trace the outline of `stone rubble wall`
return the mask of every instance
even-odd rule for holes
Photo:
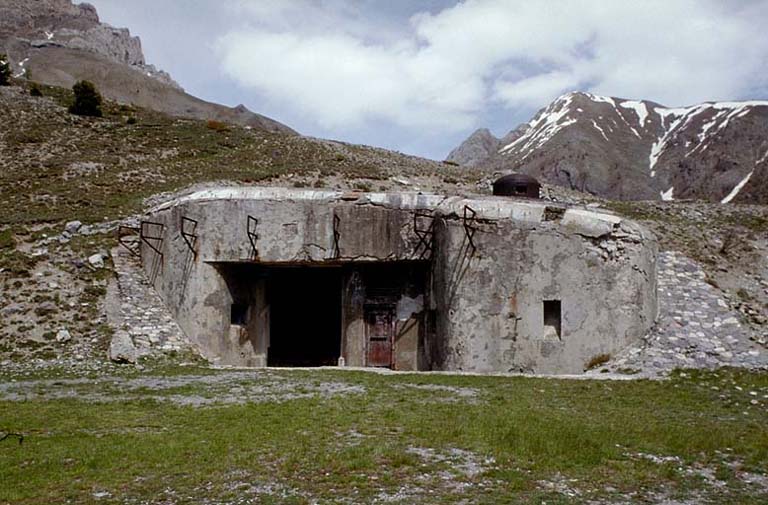
[[[151,285],[140,265],[139,260],[122,247],[116,247],[111,253],[116,274],[119,297],[118,323],[129,335],[139,356],[160,353],[192,350],[192,346],[168,310],[165,304]]]
[[[706,282],[706,274],[697,263],[678,252],[670,251],[660,253],[658,261],[658,295],[660,314],[655,328],[642,342],[623,351],[611,364],[609,368],[614,370],[631,369],[651,374],[668,372],[676,368],[715,368],[725,366],[760,368],[768,367],[768,350],[757,342],[757,338],[749,328],[741,322],[740,314],[731,308],[719,290]]]

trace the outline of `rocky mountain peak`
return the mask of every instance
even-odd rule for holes
[[[708,102],[687,107],[670,108],[651,101],[602,96],[584,92],[568,92],[541,109],[528,123],[522,125],[498,142],[496,150],[483,150],[477,131],[452,153],[457,162],[470,166],[489,166],[495,169],[520,171],[538,177],[543,181],[610,198],[625,199],[703,199],[722,202],[739,201],[765,203],[768,199],[768,109],[768,101]]]
[[[127,28],[117,28],[100,21],[96,8],[88,3],[75,4],[70,0],[37,0],[33,2],[26,0],[0,0],[0,41],[11,48],[10,54],[24,56],[32,50],[49,47],[55,47],[87,51],[106,58],[117,63],[130,65],[156,79],[180,89],[167,73],[160,71],[146,63],[139,37],[132,36]],[[21,75],[28,71],[20,64],[23,59],[16,57],[15,62]]]
[[[480,128],[471,134],[460,146],[455,149],[448,155],[447,160],[467,166],[473,166],[499,150],[499,139],[494,136],[487,128]]]
[[[55,27],[79,30],[86,30],[100,23],[95,6],[86,3],[74,4],[69,0],[1,0],[0,5],[0,37],[17,36],[30,38],[42,34],[41,30],[50,29]]]
[[[8,55],[15,79],[27,78],[39,83],[69,88],[77,81],[85,79],[92,81],[105,98],[121,103],[131,104],[176,116],[228,122],[292,135],[297,133],[285,125],[241,107],[232,108],[202,100],[188,94],[166,73],[146,63],[140,39],[132,35],[127,28],[116,28],[100,21],[96,8],[89,4],[76,4],[69,0],[0,0],[0,52]]]

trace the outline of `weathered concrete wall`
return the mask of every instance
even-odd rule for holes
[[[450,370],[538,372],[543,373],[580,373],[591,359],[601,354],[614,354],[629,343],[642,337],[652,325],[656,316],[656,245],[644,231],[625,222],[609,219],[602,228],[569,232],[564,228],[568,222],[564,216],[562,222],[526,222],[500,221],[478,224],[474,240],[477,248],[473,255],[461,222],[455,219],[442,220],[439,226],[433,298],[438,314],[438,333],[442,338],[441,347],[434,357],[433,367]],[[544,327],[543,304],[544,300],[560,300],[562,307],[560,337]]]
[[[236,303],[249,306],[243,325],[232,324],[228,321],[224,321],[224,325],[228,326],[228,333],[229,339],[225,346],[228,363],[236,362],[244,366],[266,366],[267,360],[267,351],[269,344],[269,309],[266,297],[266,280],[249,274],[247,265],[226,263],[227,264],[213,264],[217,271],[224,279],[229,290],[229,297],[225,297],[225,309],[229,309],[232,303]],[[225,310],[228,319],[230,310]]]
[[[348,271],[343,279],[344,289],[342,299],[342,348],[346,365],[360,367],[365,366],[365,330],[364,315],[365,287],[359,271]]]
[[[406,209],[392,208],[371,204],[360,204],[342,199],[343,194],[335,192],[297,191],[295,200],[288,195],[266,190],[264,198],[253,199],[243,198],[180,199],[175,205],[165,206],[152,214],[152,220],[162,222],[173,231],[173,240],[182,241],[179,232],[181,216],[198,220],[197,233],[200,238],[198,256],[204,262],[241,262],[255,259],[262,263],[313,262],[332,260],[407,260],[413,258],[418,241],[412,230],[412,214]],[[249,214],[259,221],[256,226],[258,257],[254,257],[247,233]],[[334,216],[338,217],[337,226],[334,233]],[[338,235],[338,251],[334,238]],[[358,198],[361,194],[354,194],[350,198]]]
[[[264,365],[269,339],[269,310],[261,287],[237,286],[236,276],[221,274],[235,264],[371,264],[375,262],[408,262],[429,256],[414,229],[413,214],[417,210],[435,215],[431,278],[425,281],[422,292],[413,291],[398,302],[395,350],[397,367],[489,371],[581,372],[586,362],[597,354],[614,353],[650,330],[656,316],[655,239],[638,226],[614,216],[581,209],[552,208],[551,203],[494,197],[468,198],[410,194],[355,194],[275,188],[231,188],[197,193],[153,209],[146,219],[163,224],[162,241],[152,242],[163,251],[162,259],[144,243],[142,250],[143,266],[189,338],[214,362],[255,366]],[[341,350],[347,365],[365,365],[364,282],[350,269],[343,279]],[[230,306],[237,297],[250,299],[260,309],[250,311],[245,334],[230,326]],[[560,300],[562,305],[561,335],[544,330],[543,300]],[[194,255],[180,234],[181,216],[198,220]],[[258,220],[255,255],[246,232],[249,214]],[[461,219],[466,204],[476,213],[468,222]],[[474,230],[475,251],[468,246],[467,230]]]
[[[230,305],[237,301],[232,295],[249,288],[237,285],[235,274],[222,276],[222,272],[233,272],[231,265],[249,263],[255,260],[262,264],[340,262],[409,261],[417,257],[418,238],[413,234],[411,211],[375,205],[355,205],[346,201],[340,193],[308,191],[296,195],[310,198],[286,199],[283,193],[273,195],[274,199],[217,198],[181,200],[152,212],[148,219],[163,226],[148,226],[148,235],[163,235],[163,242],[150,240],[163,251],[162,260],[146,243],[142,248],[143,263],[155,286],[169,305],[183,330],[202,350],[206,358],[216,363],[255,366],[265,365],[269,336],[268,309],[262,302],[251,310],[252,323],[248,325],[248,336],[238,328],[230,328]],[[350,315],[343,333],[352,337],[343,341],[347,365],[363,367],[365,356],[362,340],[365,333],[361,315]],[[196,256],[189,248],[181,235],[181,216],[198,221],[194,229]],[[259,220],[255,227],[257,254],[253,251],[247,231],[249,215]],[[184,231],[193,232],[192,223],[186,223]],[[255,295],[244,298],[256,300]]]

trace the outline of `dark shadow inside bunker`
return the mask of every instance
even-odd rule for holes
[[[417,367],[418,353],[427,350],[423,307],[419,305],[415,312],[403,313],[403,299],[411,301],[423,298],[429,276],[429,261],[410,261],[359,265],[339,263],[328,265],[245,263],[217,263],[216,268],[226,283],[231,298],[227,313],[231,346],[236,347],[248,346],[267,366],[292,367],[336,366],[348,359],[363,361],[366,366],[394,367],[403,365],[403,359],[409,359]]]

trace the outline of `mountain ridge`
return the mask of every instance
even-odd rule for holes
[[[169,74],[146,63],[139,37],[131,35],[127,28],[116,28],[100,21],[97,10],[88,3],[75,4],[70,0],[0,0],[0,51],[8,55],[16,78],[27,78],[43,84],[70,88],[76,81],[84,79],[93,81],[105,97],[118,102],[144,107],[179,117],[216,120],[288,134],[298,134],[293,129],[275,120],[253,112],[243,106],[231,107],[209,102],[188,94]]]
[[[652,101],[607,97],[581,92],[570,92],[557,98],[516,130],[519,134],[506,143],[492,136],[485,136],[486,145],[497,139],[496,149],[482,157],[482,152],[469,149],[476,141],[473,134],[447,158],[468,166],[525,172],[548,182],[606,197],[626,200],[649,199],[698,199],[728,203],[734,201],[768,203],[768,101],[756,100],[736,102],[706,102],[686,107],[667,107]],[[473,158],[464,156],[472,151],[481,155]]]

